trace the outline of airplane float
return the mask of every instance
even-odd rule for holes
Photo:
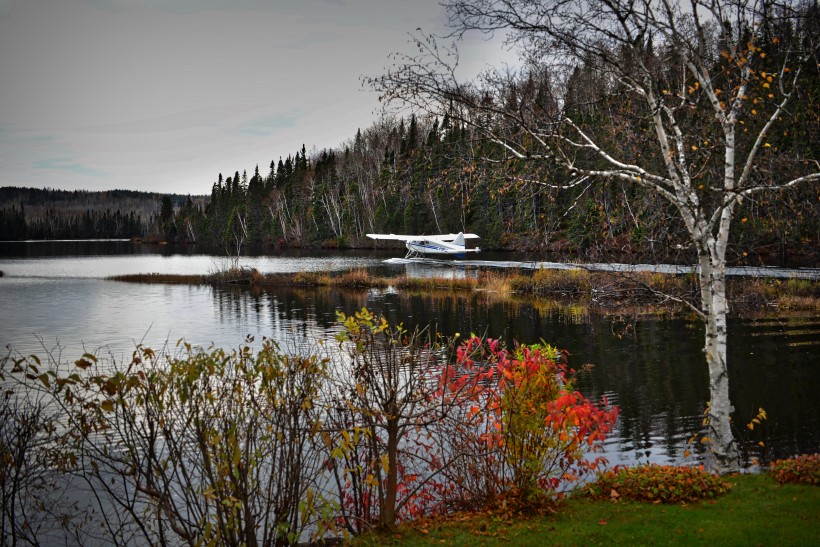
[[[465,253],[472,252],[479,252],[480,248],[466,248],[465,239],[476,239],[480,237],[475,234],[465,234],[461,232],[457,234],[427,235],[365,234],[370,238],[376,240],[391,240],[404,241],[407,249],[406,259],[420,257],[427,254],[448,255],[463,258]]]

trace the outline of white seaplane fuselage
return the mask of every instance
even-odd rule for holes
[[[379,240],[393,240],[404,241],[407,251],[405,258],[412,258],[424,255],[447,255],[460,258],[469,252],[479,252],[480,248],[466,248],[465,239],[480,238],[476,234],[469,234],[459,233],[457,234],[448,234],[423,236],[388,234],[367,234],[368,238]]]

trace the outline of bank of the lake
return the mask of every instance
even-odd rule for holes
[[[327,287],[349,289],[391,289],[406,291],[458,291],[495,293],[503,297],[519,295],[580,300],[604,309],[610,308],[621,311],[628,306],[638,306],[639,312],[656,312],[661,306],[663,310],[679,309],[684,302],[695,302],[698,296],[697,279],[693,274],[676,274],[640,271],[634,272],[614,272],[592,271],[583,268],[567,269],[540,269],[533,272],[480,270],[474,277],[413,277],[406,275],[395,277],[374,276],[365,269],[353,269],[333,274],[321,272],[272,273],[264,274],[253,268],[232,268],[201,275],[160,274],[156,273],[109,276],[109,280],[140,283],[227,285],[243,285],[258,289],[277,287]],[[734,277],[727,282],[727,292],[735,312],[776,311],[784,313],[820,311],[820,282],[809,279],[787,279],[752,277]]]
[[[767,474],[731,476],[727,480],[733,485],[730,492],[713,500],[697,503],[667,505],[632,502],[593,501],[576,495],[561,503],[554,514],[529,518],[496,513],[462,514],[446,519],[408,523],[392,534],[372,534],[350,541],[353,546],[397,545],[402,546],[443,545],[666,545],[670,544],[735,545],[814,545],[820,535],[820,488],[813,486],[781,485]]]

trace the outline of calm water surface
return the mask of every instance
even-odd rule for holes
[[[174,249],[151,249],[122,242],[0,244],[0,344],[23,354],[52,352],[72,361],[85,351],[100,352],[125,361],[138,342],[157,348],[182,338],[194,344],[237,347],[248,335],[278,339],[330,337],[335,331],[336,310],[349,313],[366,306],[408,326],[431,325],[444,334],[472,332],[530,343],[544,340],[569,350],[573,367],[586,365],[577,382],[582,392],[596,398],[605,395],[622,409],[617,431],[608,441],[607,454],[612,463],[682,462],[687,439],[698,429],[708,395],[706,366],[701,353],[703,333],[699,322],[682,318],[632,318],[591,314],[583,308],[544,302],[495,298],[491,295],[414,296],[385,291],[278,290],[261,292],[194,286],[130,284],[105,280],[106,276],[128,273],[206,273],[225,266],[222,258],[201,254],[174,254]],[[763,406],[770,418],[754,438],[741,426],[740,438],[752,444],[764,440],[766,458],[820,450],[820,370],[820,317],[799,318],[735,319],[730,320],[730,363],[733,401],[738,422],[743,425]],[[352,252],[243,257],[241,263],[264,272],[339,271],[362,267],[383,275],[475,275],[475,269],[383,262],[397,253],[364,253]]]

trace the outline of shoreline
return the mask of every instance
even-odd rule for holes
[[[374,276],[363,269],[353,269],[337,274],[306,272],[264,274],[253,268],[235,268],[205,275],[158,274],[154,273],[111,276],[106,280],[135,283],[192,284],[219,286],[240,286],[260,290],[285,287],[292,288],[326,288],[353,290],[388,289],[407,292],[452,293],[490,293],[505,297],[525,297],[538,300],[566,300],[575,303],[579,301],[604,310],[628,307],[645,307],[655,313],[659,307],[664,311],[687,310],[685,302],[698,302],[697,277],[691,273],[682,274],[651,272],[595,271],[579,268],[574,269],[536,270],[530,273],[487,271],[479,271],[477,277],[455,278],[440,277]],[[727,294],[732,306],[732,313],[765,311],[774,312],[820,312],[820,282],[812,279],[788,278],[733,277],[727,280]]]

